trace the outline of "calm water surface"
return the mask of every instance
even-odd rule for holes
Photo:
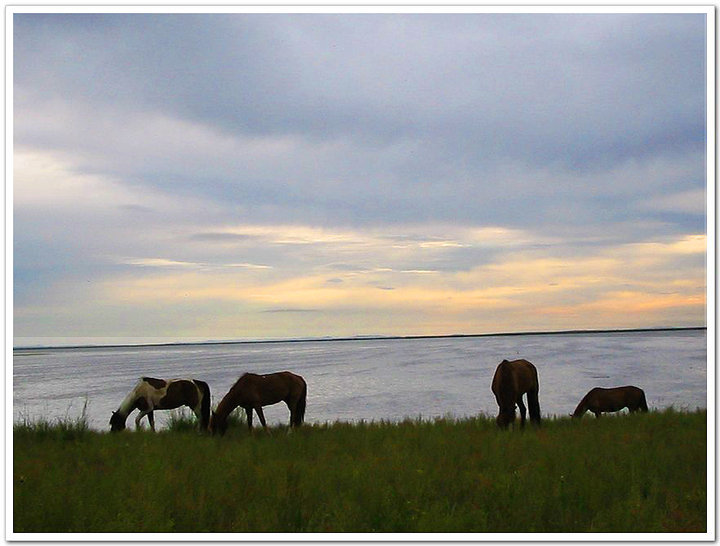
[[[706,330],[603,333],[419,339],[402,339],[106,348],[14,350],[13,363],[13,414],[15,421],[23,419],[79,417],[85,402],[91,427],[105,430],[110,416],[141,375],[164,378],[193,377],[209,382],[215,406],[241,374],[248,371],[259,373],[289,370],[304,376],[309,386],[306,420],[312,423],[447,416],[496,415],[497,407],[489,385],[496,366],[503,359],[526,358],[538,367],[540,382],[540,404],[543,415],[570,414],[583,395],[592,387],[634,384],[645,390],[650,408],[707,408],[706,350]],[[264,410],[269,422],[287,422],[290,414],[282,403]],[[156,412],[156,425],[164,426],[168,412]]]

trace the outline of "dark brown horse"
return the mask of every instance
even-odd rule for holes
[[[499,407],[499,413],[496,419],[497,425],[501,428],[507,428],[515,419],[515,409],[516,405],[520,408],[521,420],[521,427],[524,427],[526,419],[526,409],[522,398],[523,394],[527,394],[528,407],[531,421],[539,425],[541,420],[538,396],[539,388],[538,374],[534,365],[526,360],[521,359],[512,361],[503,360],[496,369],[492,382],[492,389]]]
[[[252,410],[256,412],[264,429],[268,430],[262,407],[282,402],[286,403],[290,411],[290,426],[299,427],[303,422],[306,405],[307,387],[305,380],[300,376],[287,371],[263,375],[248,373],[242,375],[220,402],[217,408],[212,414],[210,422],[210,431],[214,434],[224,434],[227,428],[227,417],[236,407],[242,407],[246,412],[248,427],[252,432]]]
[[[589,409],[598,419],[602,412],[616,412],[628,407],[630,412],[640,411],[647,412],[648,408],[644,391],[638,387],[632,386],[622,386],[624,387],[606,388],[596,387],[591,390],[585,395],[576,408],[573,414],[573,418],[581,418]]]
[[[201,430],[207,430],[210,416],[210,391],[207,383],[198,380],[188,379],[178,379],[166,380],[148,377],[142,377],[133,389],[125,398],[117,410],[113,412],[110,420],[111,432],[120,431],[126,429],[126,419],[131,412],[138,408],[139,412],[135,420],[136,429],[140,427],[140,421],[146,414],[153,432],[155,428],[153,410],[161,410],[174,409],[184,406],[190,407],[199,420]]]

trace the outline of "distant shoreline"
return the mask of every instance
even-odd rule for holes
[[[468,334],[425,335],[389,336],[376,335],[332,338],[309,338],[258,340],[237,340],[221,341],[175,342],[108,344],[88,345],[38,346],[25,346],[13,347],[13,352],[20,351],[91,349],[187,346],[221,345],[260,344],[296,343],[369,341],[374,340],[396,340],[472,338],[489,337],[536,336],[599,334],[620,333],[644,333],[707,330],[707,326],[702,327],[675,327],[653,328],[617,329],[579,330],[515,332],[495,333]]]

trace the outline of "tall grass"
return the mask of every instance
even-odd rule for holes
[[[240,422],[221,438],[184,429],[151,433],[146,431],[111,434],[88,431],[71,441],[63,437],[15,430],[13,531],[17,532],[546,532],[706,532],[706,412],[683,413],[668,411],[577,421],[566,419],[547,420],[540,429],[498,431],[492,419],[441,419],[431,422],[411,420],[400,423],[340,423],[306,426],[289,434],[276,428],[270,436],[259,430],[251,435]]]
[[[21,420],[13,424],[13,435],[15,439],[34,439],[39,440],[48,438],[58,440],[73,440],[83,438],[90,430],[87,415],[87,409],[88,401],[85,400],[83,407],[79,416],[74,418],[67,416],[50,420],[44,418],[34,419],[28,416],[22,416]]]
[[[199,425],[197,417],[191,412],[185,409],[180,409],[171,411],[167,424],[167,430],[174,432],[185,432],[197,430]],[[245,413],[242,408],[237,408],[227,416],[227,421],[229,429],[242,428],[247,427],[247,422]],[[258,426],[259,422],[254,424]]]

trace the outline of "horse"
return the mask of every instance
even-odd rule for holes
[[[638,411],[647,412],[648,408],[644,391],[636,386],[621,386],[623,387],[606,388],[596,387],[592,389],[585,395],[576,408],[572,415],[573,418],[581,418],[588,410],[595,414],[596,418],[599,418],[602,412],[616,412],[628,407],[629,412],[634,412]]]
[[[492,382],[492,389],[499,407],[499,413],[496,419],[496,424],[501,428],[507,428],[515,419],[515,409],[516,405],[520,408],[521,420],[521,427],[524,427],[526,419],[526,409],[522,398],[523,394],[527,394],[528,407],[531,421],[539,426],[541,420],[538,396],[539,388],[538,374],[535,366],[527,360],[521,359],[512,361],[503,360],[496,369]]]
[[[265,431],[268,431],[262,407],[275,404],[284,401],[290,411],[290,426],[297,428],[303,423],[306,406],[307,388],[305,380],[300,376],[287,371],[263,375],[259,375],[252,373],[244,373],[231,388],[218,405],[216,410],[212,414],[209,428],[212,434],[224,434],[227,428],[227,417],[236,407],[242,407],[246,412],[248,428],[252,433],[252,411],[255,410]]]
[[[125,422],[129,414],[136,409],[140,410],[135,420],[136,428],[140,428],[140,420],[146,415],[153,433],[155,431],[154,417],[153,410],[161,410],[174,409],[188,405],[199,420],[200,431],[208,429],[210,414],[210,390],[208,384],[202,381],[193,379],[178,379],[166,380],[148,377],[142,377],[122,402],[117,410],[112,413],[110,423],[112,432],[121,431],[126,428]]]

